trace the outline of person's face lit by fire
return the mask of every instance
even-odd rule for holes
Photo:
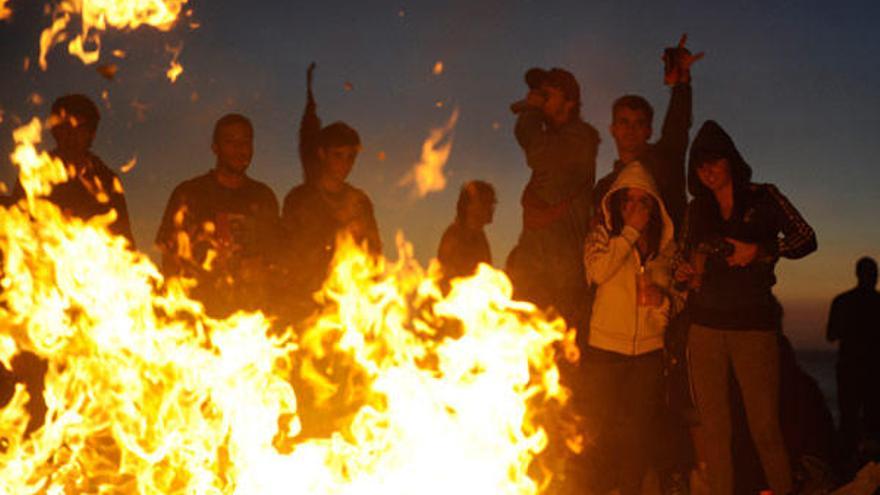
[[[89,125],[83,118],[72,115],[52,115],[51,120],[51,133],[56,143],[56,150],[59,156],[66,160],[76,160],[85,156],[90,149],[96,134],[96,130],[93,125]]]
[[[541,92],[544,99],[542,107],[542,111],[549,122],[556,126],[561,126],[570,120],[573,109],[576,102],[566,99],[562,89],[544,83],[541,88]]]
[[[322,147],[318,149],[318,156],[322,163],[322,173],[321,182],[324,187],[331,190],[337,190],[345,182],[353,167],[359,151],[359,146],[351,145],[345,145],[341,146],[336,146]]]
[[[648,116],[644,111],[631,108],[625,106],[617,109],[614,113],[612,123],[610,127],[610,132],[615,141],[619,155],[634,154],[640,153],[646,145],[652,133],[652,127]]]
[[[702,184],[714,193],[716,193],[732,185],[732,181],[729,163],[726,158],[714,158],[702,162],[697,169],[697,174]]]
[[[217,158],[216,165],[218,169],[225,173],[240,176],[244,175],[251,162],[253,154],[253,133],[250,127],[243,123],[231,123],[219,128],[216,139],[211,147]]]

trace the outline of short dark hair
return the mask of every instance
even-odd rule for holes
[[[250,120],[242,114],[234,113],[229,113],[218,119],[215,124],[212,135],[212,143],[216,143],[219,136],[220,129],[229,126],[237,124],[246,125],[253,135],[253,126]]]
[[[360,146],[361,143],[359,135],[356,130],[344,122],[338,121],[323,127],[320,131],[317,138],[318,146],[322,148],[345,146]]]
[[[875,260],[870,257],[866,256],[859,259],[856,264],[856,274],[860,285],[869,285],[873,287],[876,284],[878,276],[878,266]]]
[[[625,95],[615,100],[612,107],[612,117],[622,108],[627,108],[636,111],[641,111],[647,116],[649,124],[652,123],[654,112],[653,108],[647,100],[641,96],[629,94],[630,95]]]
[[[58,98],[53,103],[51,109],[51,115],[56,118],[55,122],[50,122],[50,126],[61,124],[70,117],[76,119],[78,125],[83,124],[93,131],[96,131],[100,118],[99,110],[92,100],[83,94],[70,94]]]
[[[480,180],[473,180],[463,184],[461,188],[456,208],[456,221],[463,221],[465,217],[468,208],[472,201],[478,198],[484,198],[493,204],[497,203],[497,197],[494,188],[490,183]]]

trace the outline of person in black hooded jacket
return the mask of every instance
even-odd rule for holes
[[[685,252],[689,261],[677,268],[676,279],[690,283],[689,306],[691,322],[688,339],[692,385],[701,422],[694,440],[698,459],[706,464],[713,495],[732,494],[731,420],[728,390],[732,371],[740,387],[750,431],[769,484],[774,493],[785,494],[792,490],[792,474],[779,423],[779,349],[778,336],[781,331],[782,309],[771,290],[776,281],[774,267],[780,257],[795,259],[806,256],[817,248],[815,232],[774,185],[751,183],[751,170],[726,132],[715,121],[707,121],[698,132],[690,152],[688,178],[689,190],[694,198],[689,206],[685,237]]]

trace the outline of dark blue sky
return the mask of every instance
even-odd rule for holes
[[[22,70],[24,57],[37,58],[39,33],[47,23],[40,1],[12,0],[13,20],[0,23],[0,107],[5,112],[0,128],[0,178],[10,184],[14,173],[8,161],[12,131],[18,121],[45,115],[52,99],[67,92],[84,92],[100,102],[103,89],[109,92],[94,150],[115,168],[137,155],[138,165],[123,178],[138,244],[149,249],[164,203],[176,183],[209,169],[214,161],[208,145],[213,121],[234,110],[250,115],[256,127],[256,153],[250,172],[273,187],[280,200],[301,177],[295,150],[296,125],[304,102],[304,71],[310,61],[317,60],[316,89],[320,113],[326,122],[343,119],[360,131],[365,146],[350,180],[372,196],[388,254],[393,254],[395,230],[403,230],[423,260],[433,255],[442,230],[452,218],[459,183],[477,177],[495,183],[500,199],[495,224],[488,228],[496,265],[501,266],[521,226],[518,196],[529,175],[512,133],[513,118],[506,106],[525,92],[521,74],[531,66],[568,67],[582,82],[585,118],[602,133],[598,174],[608,172],[615,153],[608,131],[611,101],[625,93],[642,93],[656,106],[658,131],[669,93],[661,83],[661,48],[675,43],[682,32],[690,33],[689,46],[707,54],[694,68],[695,128],[708,117],[719,121],[729,132],[755,170],[755,181],[777,183],[819,233],[820,251],[801,262],[780,262],[778,293],[788,309],[797,341],[817,341],[829,297],[853,284],[852,267],[858,255],[880,256],[880,169],[875,159],[880,128],[880,5],[876,2],[679,2],[671,6],[663,2],[380,2],[196,1],[188,5],[200,27],[192,31],[184,22],[166,34],[148,28],[105,35],[102,62],[114,61],[109,51],[126,50],[115,81],[107,81],[58,46],[49,56],[49,71]],[[461,112],[448,169],[450,184],[446,191],[416,201],[395,185],[416,160],[429,129],[444,123],[455,105]],[[172,86],[164,76],[170,57],[165,48],[182,44],[183,76]],[[445,73],[435,77],[431,70],[436,60],[444,61]],[[28,101],[35,91],[47,102],[39,106]],[[140,119],[132,103],[146,107]]]

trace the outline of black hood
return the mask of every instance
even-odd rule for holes
[[[711,159],[724,158],[728,160],[735,189],[740,189],[750,182],[752,174],[752,169],[743,159],[730,136],[714,120],[708,120],[702,125],[692,143],[690,151],[688,167],[688,189],[693,197],[703,197],[711,193],[700,181],[696,170],[698,165],[707,158]]]

